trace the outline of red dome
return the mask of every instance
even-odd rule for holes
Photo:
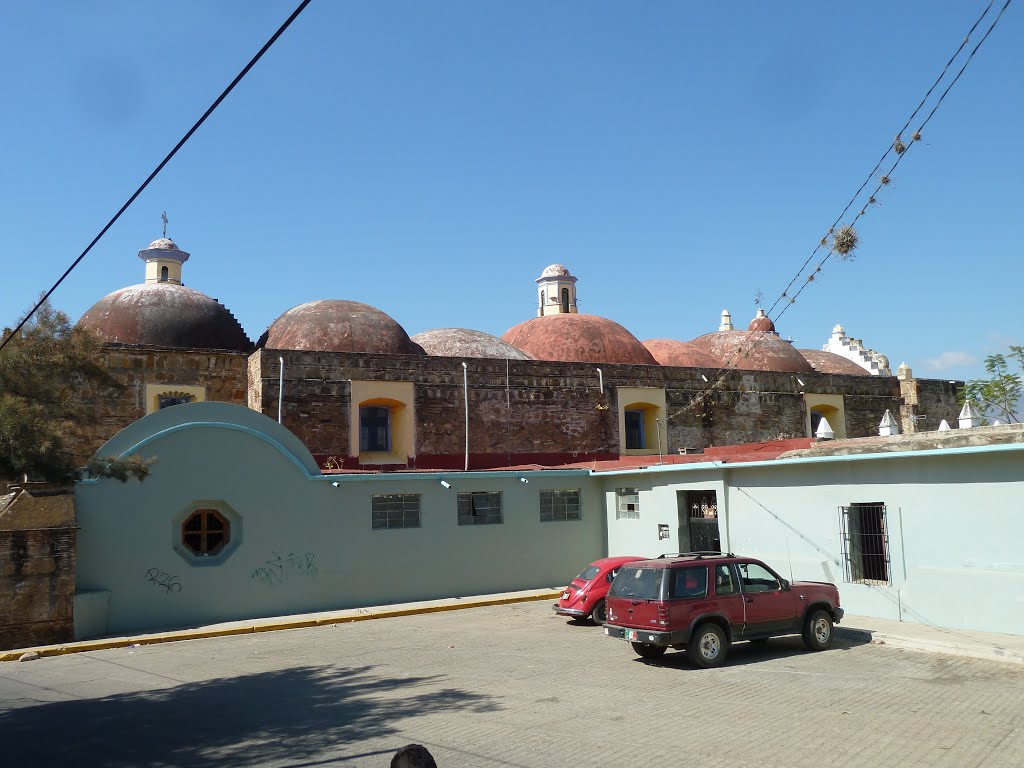
[[[817,372],[827,374],[854,375],[865,376],[871,373],[852,361],[837,354],[823,350],[801,349],[800,353],[812,366]]]
[[[258,346],[271,349],[331,352],[351,352],[375,354],[423,354],[423,350],[413,343],[403,328],[387,314],[371,306],[359,302],[343,300],[319,300],[300,305],[289,310],[278,318],[258,342]]]
[[[700,350],[691,343],[670,339],[651,339],[642,343],[654,357],[661,366],[680,367],[717,368],[721,365],[711,356]]]
[[[718,367],[730,367],[742,370],[754,370],[779,372],[810,373],[814,370],[809,362],[788,342],[782,339],[776,333],[741,331],[734,330],[709,333],[694,339],[691,344],[718,360]]]
[[[776,329],[773,322],[765,313],[763,309],[759,309],[756,316],[748,325],[748,331],[758,331],[772,333],[776,333]]]
[[[639,365],[658,365],[657,361],[638,339],[622,326],[608,319],[594,315],[565,313],[537,317],[513,327],[502,336],[503,340],[522,350],[538,360],[575,362],[613,363]]]
[[[123,288],[108,295],[91,307],[79,320],[78,327],[88,330],[103,342],[180,348],[249,351],[253,346],[236,318],[216,300],[198,291],[173,283],[147,283]]]

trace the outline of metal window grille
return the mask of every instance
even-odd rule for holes
[[[581,520],[580,489],[572,490],[540,490],[540,522]]]
[[[499,524],[503,523],[502,510],[502,497],[501,492],[470,492],[466,493],[459,493],[457,499],[458,525],[470,525]]]
[[[840,535],[845,581],[853,583],[891,584],[889,535],[887,521],[887,506],[883,503],[855,503],[848,506],[839,507]]]
[[[372,529],[417,528],[421,526],[420,513],[420,494],[374,494],[371,500]]]
[[[639,519],[639,495],[636,488],[620,488],[616,490],[617,498],[617,504],[616,519]]]

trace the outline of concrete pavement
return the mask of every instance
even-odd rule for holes
[[[50,656],[140,645],[331,625],[369,620],[534,601],[557,600],[561,589],[539,589],[488,595],[446,599],[229,622],[176,630],[102,638],[71,643],[0,651],[0,662],[17,660],[27,653]],[[836,630],[838,637],[910,650],[1024,665],[1024,636],[998,634],[945,628],[848,614]]]

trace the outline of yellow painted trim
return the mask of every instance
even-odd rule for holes
[[[811,414],[812,409],[818,409],[827,418],[836,439],[841,439],[847,437],[844,399],[842,395],[821,394],[813,393],[804,393],[805,409],[805,427],[809,437],[814,437],[810,434]]]
[[[312,627],[377,619],[398,617],[464,609],[555,599],[561,595],[562,588],[535,594],[506,597],[451,598],[456,601],[435,605],[397,609],[386,609],[363,613],[342,612],[322,614],[315,618],[293,619],[286,617],[265,623],[255,623],[247,625],[205,629],[200,628],[170,632],[83,641],[59,645],[42,646],[0,651],[0,662],[17,661],[24,653],[35,652],[42,657],[178,641]]]
[[[352,380],[351,386],[350,435],[350,455],[359,457],[360,462],[366,464],[403,464],[415,455],[414,383],[405,381],[392,382],[382,381],[362,381]],[[387,406],[391,412],[391,450],[387,452],[359,452],[359,409],[363,406]]]
[[[668,446],[666,418],[666,397],[664,388],[642,387],[618,387],[617,391],[619,436],[619,455],[655,455],[659,454],[658,443],[658,428],[654,420],[661,419],[661,451],[667,454]],[[641,449],[626,449],[625,410],[642,410],[644,414],[645,443],[648,447]]]
[[[192,396],[192,402],[206,402],[206,388],[201,386],[174,384],[146,384],[145,395],[146,415],[159,411],[158,402],[159,396],[179,393]]]

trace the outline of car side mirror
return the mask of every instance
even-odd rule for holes
[[[790,591],[791,587],[791,585],[789,581],[783,578],[782,580],[781,578],[781,584],[783,591]]]

